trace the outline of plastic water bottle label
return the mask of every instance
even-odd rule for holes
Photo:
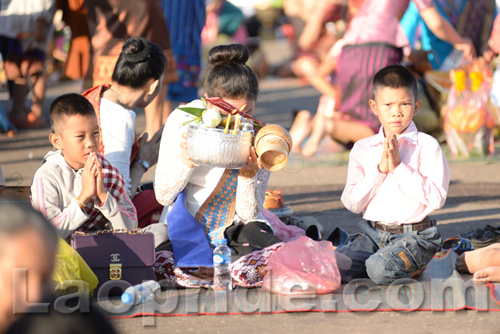
[[[219,264],[223,263],[224,259],[221,255],[215,254],[213,257],[213,263],[215,264]]]

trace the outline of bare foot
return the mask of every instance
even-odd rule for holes
[[[11,123],[18,128],[25,129],[31,129],[42,128],[46,126],[46,122],[40,117],[38,117],[32,112],[30,112],[27,114],[25,119],[19,118],[15,118],[11,119]]]
[[[490,282],[500,282],[500,266],[491,266],[484,269],[476,271],[473,277],[474,282],[478,283],[479,284],[484,284]]]
[[[313,156],[317,151],[320,143],[321,142],[317,140],[312,138],[309,138],[303,148],[301,152],[302,154],[302,156],[307,157]]]
[[[293,144],[292,148],[292,152],[299,153],[300,151],[300,147],[305,138],[309,135],[312,129],[311,116],[310,112],[306,110],[301,110],[303,111],[298,112],[293,123],[291,128],[289,132],[292,138]]]
[[[322,112],[317,112],[314,117],[312,123],[312,127],[311,134],[309,138],[304,146],[302,150],[302,155],[305,157],[309,157],[315,154],[324,136],[325,132],[325,118]]]
[[[480,269],[484,267],[481,254],[483,249],[479,249],[477,250],[465,252],[457,258],[455,266],[458,271],[462,273],[469,274],[473,274]]]
[[[322,153],[323,151],[327,153],[339,153],[345,151],[346,149],[345,145],[342,144],[334,140],[329,136],[325,136],[321,145],[321,149]]]

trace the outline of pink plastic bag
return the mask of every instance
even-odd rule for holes
[[[333,246],[330,241],[315,241],[307,237],[303,236],[296,240],[288,242],[277,252],[269,258],[267,266],[268,272],[264,278],[262,288],[268,291],[275,293],[289,295],[305,295],[324,294],[329,293],[339,288],[341,283],[341,279]]]
[[[467,158],[473,156],[483,157],[494,153],[494,135],[495,121],[493,115],[496,113],[491,108],[491,103],[489,103],[489,93],[491,88],[492,72],[488,64],[481,59],[477,59],[468,66],[451,71],[450,75],[452,82],[445,109],[443,128],[445,132],[447,144],[453,156],[462,156]]]
[[[305,231],[299,227],[291,225],[287,225],[281,221],[277,215],[270,211],[266,209],[262,209],[261,212],[265,219],[268,221],[272,228],[275,235],[282,241],[287,242],[297,239],[301,236],[305,236]]]

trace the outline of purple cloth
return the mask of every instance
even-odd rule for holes
[[[369,101],[372,97],[372,81],[375,74],[381,69],[389,65],[401,63],[402,57],[402,49],[380,43],[372,43],[370,44],[344,46],[338,61],[338,68],[337,79],[342,91],[342,98],[339,110],[344,113],[364,123],[377,132],[380,126],[378,119],[373,113],[369,106]]]

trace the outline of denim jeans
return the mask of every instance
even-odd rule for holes
[[[375,229],[369,221],[363,221],[358,224],[363,232],[352,235],[345,246],[340,247],[336,251],[347,256],[353,261],[350,269],[338,268],[344,283],[356,278],[369,278],[378,284],[389,284],[398,279],[411,277],[412,272],[421,269],[430,262],[435,254],[441,248],[441,236],[436,226],[431,227],[421,231],[410,231],[403,233],[393,234]]]

